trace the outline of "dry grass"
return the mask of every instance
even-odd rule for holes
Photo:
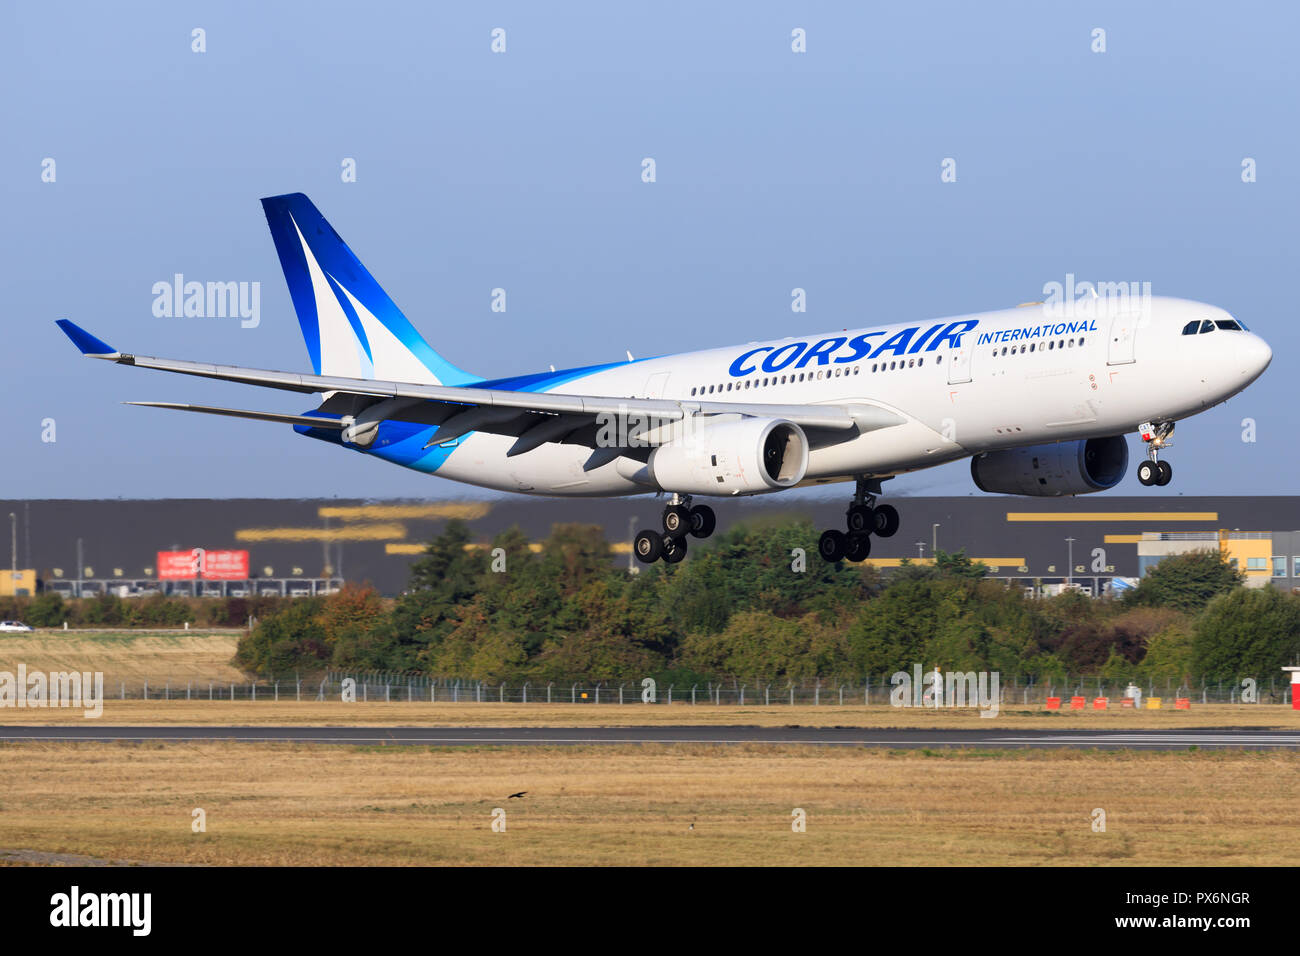
[[[0,635],[0,670],[15,672],[19,663],[26,664],[28,671],[54,671],[67,670],[104,672],[106,685],[121,680],[134,687],[146,679],[161,688],[163,681],[203,680],[205,688],[208,680],[243,681],[243,672],[231,664],[238,642],[238,632],[110,632],[91,634],[43,630],[30,634]]]
[[[1300,827],[1294,816],[1300,755],[1291,753],[891,752],[825,748],[661,746],[580,748],[444,749],[222,744],[108,745],[23,743],[2,745],[7,787],[0,799],[0,851],[18,849],[137,861],[219,864],[557,864],[1250,865],[1292,864]],[[199,806],[207,812],[207,833],[191,833],[191,810]],[[491,832],[491,812],[496,806],[507,810],[507,833]],[[791,832],[791,811],[799,806],[807,811],[807,833]],[[1092,809],[1106,809],[1107,832],[1091,832]]]
[[[1174,729],[1221,727],[1300,729],[1300,713],[1280,705],[1194,705],[1192,710],[1047,712],[1041,709],[1006,709],[993,719],[979,718],[977,710],[931,710],[873,705],[778,706],[648,705],[596,705],[492,703],[431,704],[427,702],[355,703],[280,700],[116,700],[108,687],[101,723],[117,725],[347,726],[540,726],[551,727],[673,725],[840,726],[870,728],[964,728],[981,731],[1020,729]],[[81,710],[37,710],[0,708],[0,725],[80,724],[86,721]],[[292,698],[293,686],[281,687],[285,698]],[[185,687],[172,688],[184,698]],[[206,698],[207,684],[204,680],[201,693]]]

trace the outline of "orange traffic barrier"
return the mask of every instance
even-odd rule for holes
[[[1108,709],[1108,697],[1096,697],[1093,702],[1093,710],[1104,710]]]
[[[1121,698],[1121,708],[1135,708],[1135,700],[1129,697]]]
[[[1175,698],[1174,705],[1175,709],[1190,710],[1190,698],[1183,697],[1181,698]]]
[[[1053,710],[1059,710],[1061,703],[1061,697],[1048,697],[1046,700],[1046,709]]]
[[[1086,699],[1081,696],[1071,696],[1070,707],[1073,710],[1080,710],[1085,709]]]

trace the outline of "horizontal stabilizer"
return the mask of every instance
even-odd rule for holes
[[[232,417],[339,430],[343,429],[347,424],[341,419],[279,413],[254,411],[188,404],[161,402],[127,402],[123,404],[131,405],[189,411]]]

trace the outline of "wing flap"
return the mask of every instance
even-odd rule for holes
[[[315,416],[255,411],[180,403],[158,402],[124,402],[128,405],[189,411],[215,415],[296,425],[303,425],[319,428],[342,430],[346,424],[343,420]]]

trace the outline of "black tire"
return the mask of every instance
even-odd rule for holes
[[[850,535],[845,557],[850,562],[860,562],[869,557],[871,549],[871,539],[869,535],[864,533]]]
[[[689,508],[678,505],[671,505],[664,509],[662,520],[665,535],[675,538],[681,538],[690,532],[692,525]]]
[[[900,522],[898,511],[893,506],[885,504],[875,507],[874,519],[875,523],[874,533],[880,537],[885,538],[891,537],[899,530]]]
[[[669,564],[675,564],[680,562],[685,558],[687,551],[687,538],[683,537],[675,537],[665,536],[663,540],[663,560]]]
[[[634,554],[639,561],[648,564],[655,562],[663,555],[663,536],[651,530],[643,530],[636,535],[633,545]]]
[[[855,504],[850,506],[847,515],[847,529],[850,534],[863,533],[871,533],[874,529],[874,509],[866,504]]]
[[[847,536],[842,532],[833,529],[825,532],[820,537],[818,547],[820,556],[825,560],[833,563],[844,559],[848,541]]]
[[[1157,463],[1147,460],[1140,463],[1137,469],[1137,476],[1140,483],[1145,486],[1150,486],[1155,484],[1159,476],[1159,468]]]
[[[1172,479],[1172,466],[1167,462],[1161,460],[1158,464],[1159,473],[1155,483],[1159,486],[1165,486],[1169,484]]]
[[[712,535],[716,528],[716,517],[712,508],[706,505],[701,505],[690,508],[691,527],[690,534],[697,538],[704,539]]]

